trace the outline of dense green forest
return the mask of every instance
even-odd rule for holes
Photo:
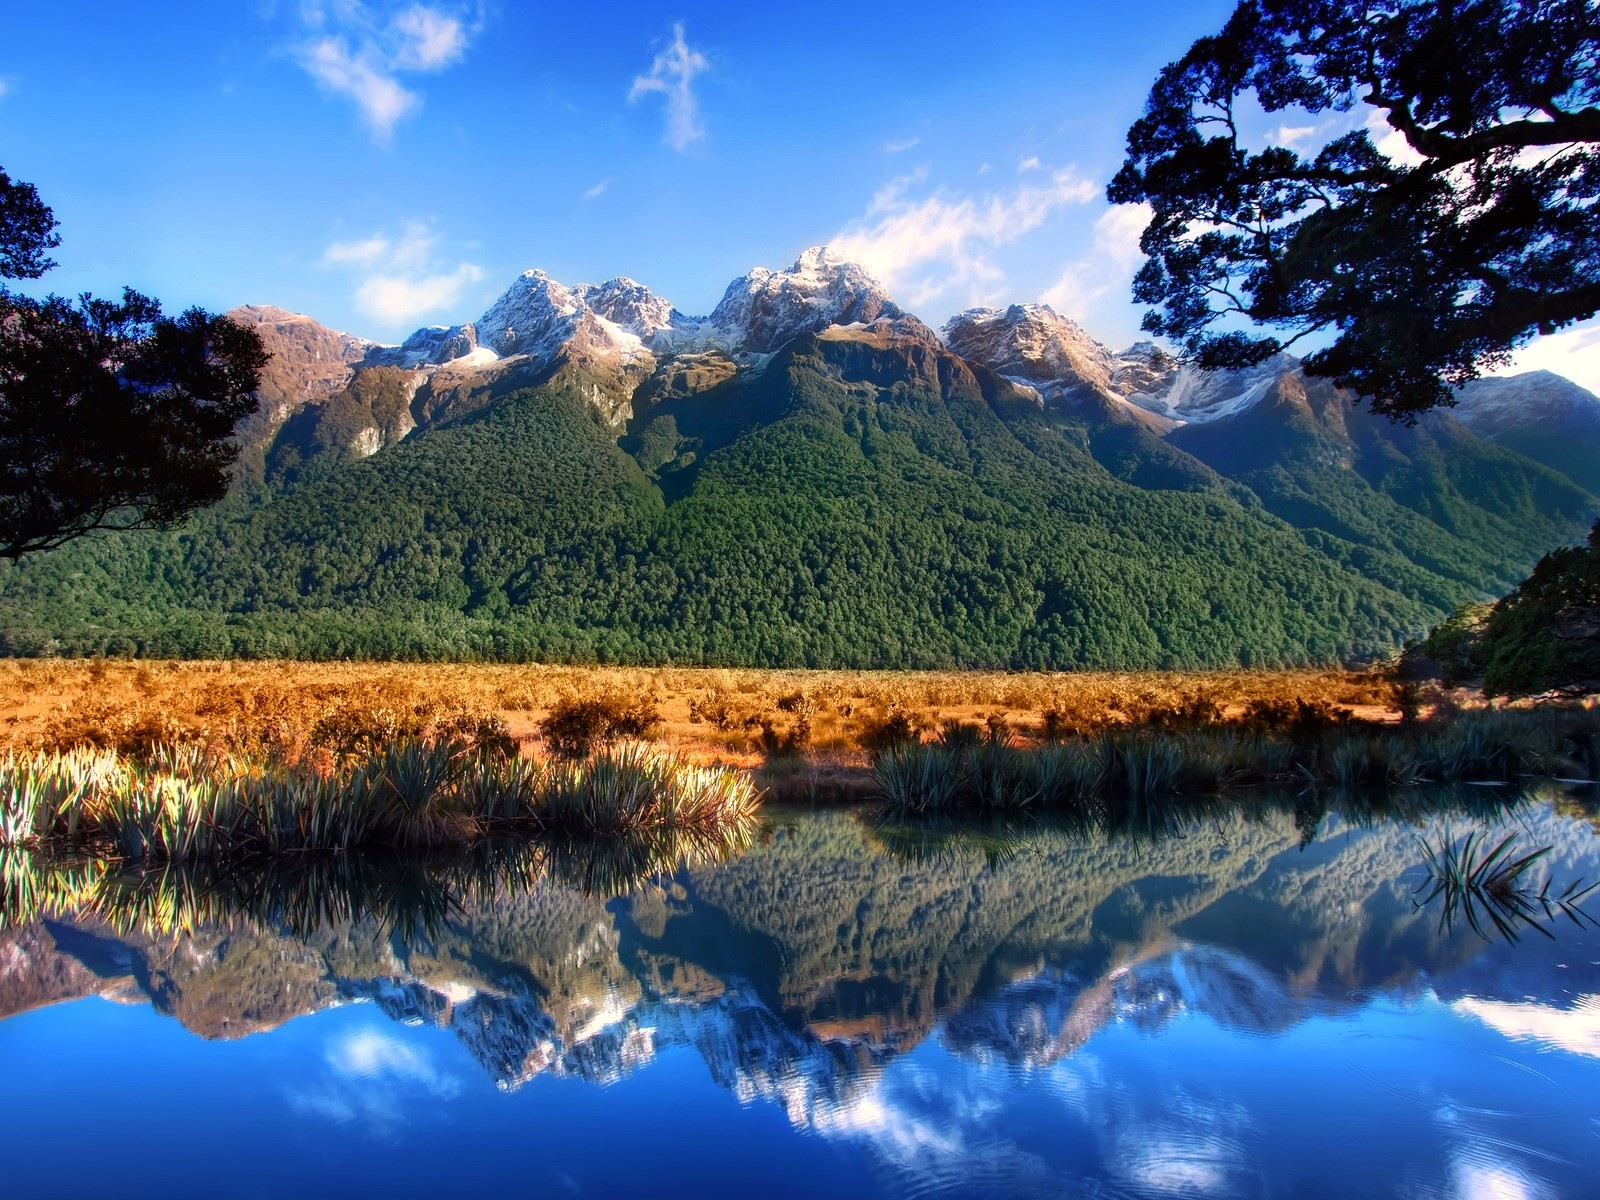
[[[1508,586],[1551,546],[1573,539],[1594,515],[1595,499],[1556,474],[1480,442],[1471,455],[1431,434],[1407,455],[1394,439],[1370,450],[1361,469],[1317,473],[1255,431],[1237,447],[1249,470],[1216,449],[1165,442],[1135,427],[1046,412],[1006,382],[927,342],[802,335],[755,371],[711,373],[704,389],[659,389],[619,436],[596,412],[582,367],[567,363],[364,459],[347,456],[348,434],[370,413],[391,430],[403,419],[390,377],[362,378],[319,411],[292,419],[266,454],[267,474],[177,532],[91,538],[0,570],[0,648],[15,653],[527,660],[881,667],[1186,667],[1347,660],[1383,653],[1462,602]]]

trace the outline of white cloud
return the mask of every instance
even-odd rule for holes
[[[1035,155],[1026,157],[1020,161],[1017,169],[1019,174],[1042,169],[1042,163],[1039,157]]]
[[[1592,320],[1552,334],[1538,337],[1515,353],[1509,365],[1491,373],[1505,375],[1536,370],[1547,370],[1565,377],[1600,395],[1600,320]]]
[[[10,91],[11,85],[8,79],[4,77],[0,77],[0,98],[4,98]]]
[[[441,237],[427,225],[413,221],[397,239],[378,233],[366,238],[331,243],[323,252],[323,265],[354,268],[362,273],[353,293],[357,306],[366,314],[394,328],[432,314],[455,315],[450,311],[469,286],[485,278],[482,268],[470,262],[441,262],[436,249]]]
[[[692,86],[695,77],[709,69],[710,64],[705,56],[686,43],[683,23],[674,25],[673,40],[668,47],[656,55],[649,73],[634,78],[629,94],[629,103],[635,102],[645,95],[659,92],[665,97],[666,123],[663,142],[681,152],[706,135]]]
[[[1383,110],[1374,108],[1368,115],[1366,126],[1369,137],[1378,151],[1397,165],[1409,167],[1417,166],[1424,161],[1423,156],[1413,149],[1402,133],[1389,124]]]
[[[325,250],[322,261],[326,265],[350,264],[361,266],[375,266],[387,256],[391,246],[389,239],[381,235],[375,235],[370,238],[330,244]]]
[[[598,182],[586,190],[583,194],[583,199],[587,201],[599,198],[607,191],[613,181],[610,177]]]
[[[953,288],[965,287],[972,303],[989,297],[1004,277],[989,255],[994,248],[1011,243],[1037,228],[1063,205],[1086,203],[1100,193],[1098,187],[1069,169],[1054,171],[1045,182],[1021,186],[1012,193],[957,197],[941,189],[916,199],[908,194],[925,179],[925,171],[894,179],[876,194],[866,214],[830,239],[830,248],[868,268],[892,289],[899,289],[902,302],[916,306]]]
[[[387,142],[398,122],[422,107],[422,96],[399,82],[399,72],[437,72],[461,60],[478,27],[457,13],[418,3],[388,15],[359,0],[342,0],[330,5],[308,0],[299,6],[299,22],[309,36],[294,47],[294,56],[301,66],[322,88],[353,100],[377,141]]]
[[[1139,240],[1151,216],[1150,208],[1142,204],[1112,206],[1095,221],[1091,251],[1083,258],[1067,265],[1058,279],[1042,296],[1042,300],[1066,316],[1080,318],[1100,301],[1112,294],[1127,295],[1131,279],[1142,259]]]
[[[302,67],[324,88],[354,99],[376,137],[386,141],[399,119],[420,106],[420,97],[401,86],[393,76],[384,72],[369,57],[351,51],[344,39],[329,37],[312,42],[302,48],[299,59]]]
[[[397,15],[391,24],[397,41],[393,62],[397,68],[424,71],[436,71],[457,61],[464,55],[469,38],[461,20],[418,4]]]
[[[1306,141],[1319,132],[1319,125],[1300,126],[1280,125],[1273,136],[1274,143],[1291,148]]]
[[[910,150],[920,144],[921,139],[916,137],[906,139],[889,141],[884,144],[883,149],[886,154],[897,154]]]

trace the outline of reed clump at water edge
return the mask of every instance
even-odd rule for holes
[[[1304,705],[1266,718],[1228,721],[1206,718],[1119,728],[1056,738],[1036,746],[1017,746],[1003,725],[983,729],[949,723],[932,742],[906,737],[879,750],[871,767],[876,790],[890,809],[913,816],[965,811],[1074,810],[1265,785],[1382,791],[1464,783],[1512,784],[1537,778],[1600,780],[1600,711],[1578,706],[1520,710],[1470,710],[1400,726],[1352,720],[1348,716]]]
[[[257,758],[190,747],[159,747],[145,759],[94,748],[8,756],[0,762],[0,846],[79,850],[137,861],[200,862],[373,847],[438,848],[470,843],[491,834],[563,833],[636,836],[679,830],[718,839],[753,818],[757,802],[755,787],[741,772],[689,764],[675,755],[633,742],[604,746],[584,759],[541,761],[484,753],[450,740],[400,739],[366,756],[331,765]]]

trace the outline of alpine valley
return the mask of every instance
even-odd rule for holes
[[[375,345],[270,306],[235,309],[272,350],[257,414],[241,427],[237,483],[228,499],[178,531],[89,538],[0,569],[0,634],[5,652],[603,661],[878,667],[1187,667],[1290,664],[1381,655],[1463,603],[1504,593],[1548,550],[1580,540],[1600,510],[1600,397],[1541,372],[1469,384],[1456,408],[1396,426],[1282,356],[1248,372],[1203,375],[1143,342],[1117,354],[1044,305],[968,310],[936,332],[904,310],[861,267],[815,248],[785,271],[756,270],[733,283],[709,317],[688,317],[631,279],[568,287],[530,270],[473,323],[419,330],[398,347]]]

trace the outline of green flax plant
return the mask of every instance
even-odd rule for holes
[[[185,748],[160,747],[146,760],[125,759],[108,752],[11,757],[0,763],[0,846],[76,847],[135,861],[217,861],[295,853],[451,846],[475,841],[491,832],[535,832],[546,822],[574,831],[620,833],[641,829],[699,827],[703,833],[746,819],[757,805],[756,792],[746,777],[726,769],[695,766],[639,744],[607,745],[589,758],[543,765],[467,749],[456,740],[404,738],[382,747],[365,762],[341,762],[329,767],[271,758],[255,760]]]

